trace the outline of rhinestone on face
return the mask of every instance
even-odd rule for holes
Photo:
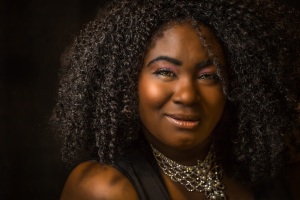
[[[212,146],[204,161],[197,161],[197,165],[191,166],[185,166],[178,163],[168,158],[161,153],[157,150],[151,145],[153,152],[153,154],[159,166],[166,175],[170,177],[172,181],[179,183],[184,186],[187,190],[191,192],[195,191],[200,192],[204,192],[205,196],[209,199],[215,199],[226,200],[226,197],[223,191],[221,191],[225,189],[224,185],[220,181],[222,175],[222,171],[221,166],[217,165],[215,159],[215,155],[213,145]]]

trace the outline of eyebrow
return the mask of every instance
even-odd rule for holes
[[[166,61],[178,66],[181,66],[182,64],[182,62],[176,59],[166,56],[160,56],[152,60],[148,63],[147,67],[152,64],[159,61]]]
[[[156,62],[161,61],[166,61],[178,66],[182,66],[182,62],[176,59],[166,56],[160,56],[150,61],[147,65],[147,67]],[[210,59],[207,60],[196,64],[196,66],[199,68],[203,68],[205,67],[213,64],[213,61]]]

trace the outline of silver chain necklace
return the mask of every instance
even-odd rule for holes
[[[185,166],[178,163],[168,158],[156,149],[151,145],[153,152],[153,154],[159,166],[166,175],[170,177],[172,181],[179,183],[184,186],[187,190],[191,192],[195,191],[200,192],[204,192],[205,196],[210,200],[216,200],[214,199],[222,200],[226,200],[225,194],[223,190],[225,189],[224,185],[222,184],[220,180],[222,177],[222,171],[221,166],[217,165],[213,145],[211,148],[206,157],[202,162],[198,160],[196,165],[192,166]]]

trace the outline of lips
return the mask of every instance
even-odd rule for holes
[[[167,120],[172,124],[177,127],[180,128],[187,129],[191,129],[195,128],[199,125],[200,119],[196,117],[187,115],[166,115]]]

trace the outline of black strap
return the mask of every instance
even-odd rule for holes
[[[170,198],[166,188],[157,174],[157,173],[147,160],[145,159],[143,155],[137,151],[131,151],[126,158],[121,160],[114,166],[127,177],[131,181],[137,192],[139,196],[140,200],[170,200]]]
[[[126,160],[122,159],[117,163],[115,163],[114,167],[116,168],[128,178],[133,185],[137,192],[140,200],[148,200],[145,193],[144,194],[144,189],[143,189],[141,184],[138,182],[140,182],[136,175],[131,165]]]

